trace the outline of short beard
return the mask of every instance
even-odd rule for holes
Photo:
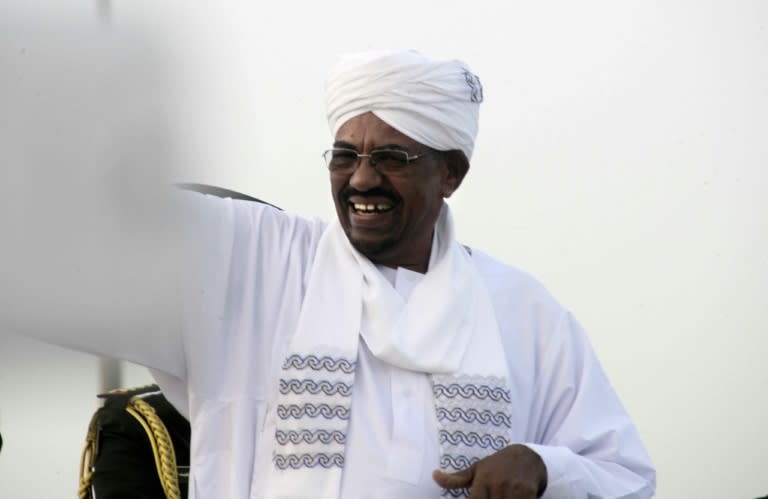
[[[352,239],[347,231],[345,231],[347,238],[352,246],[360,253],[366,257],[374,263],[377,263],[378,258],[389,250],[396,246],[398,241],[393,238],[377,242],[368,242]]]

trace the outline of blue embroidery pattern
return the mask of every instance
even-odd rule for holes
[[[307,404],[297,405],[293,404],[287,405],[278,405],[277,410],[278,416],[282,419],[299,419],[306,416],[313,418],[320,416],[327,419],[337,418],[347,420],[350,412],[348,407],[338,405],[332,406],[325,404]]]
[[[326,356],[319,357],[314,355],[301,356],[297,354],[291,354],[284,363],[283,369],[293,368],[299,370],[309,368],[316,371],[323,370],[331,372],[340,371],[349,374],[354,373],[355,363],[343,358],[336,359]]]
[[[481,459],[478,458],[471,458],[466,456],[460,455],[456,456],[450,455],[443,455],[440,460],[441,467],[446,468],[450,467],[458,470],[466,468],[470,466]]]
[[[483,102],[483,90],[482,85],[479,78],[475,75],[469,71],[465,69],[464,72],[465,80],[470,88],[471,92],[471,101],[474,102],[479,103]]]
[[[441,496],[444,497],[448,496],[455,497],[460,497],[464,498],[469,497],[469,493],[470,493],[469,489],[461,489],[449,490],[443,489]]]
[[[274,460],[276,466],[280,469],[299,469],[305,467],[313,467],[320,466],[324,468],[343,467],[344,458],[343,454],[338,453],[328,454],[316,453],[318,454],[302,454],[298,455],[294,454],[283,455],[279,454],[275,455]]]
[[[438,419],[445,420],[452,422],[457,422],[491,424],[511,428],[511,423],[509,415],[504,412],[495,412],[488,410],[480,410],[473,408],[469,408],[465,409],[460,407],[454,407],[450,410],[443,407],[438,407],[436,411]]]
[[[289,379],[291,380],[280,379],[280,393],[285,394],[291,393],[300,394],[307,392],[313,394],[317,394],[322,392],[328,395],[338,395],[347,396],[351,395],[351,386],[343,382],[333,383],[326,380],[322,380],[318,382],[308,379]]]
[[[493,387],[485,385],[478,385],[468,384],[464,385],[456,383],[452,383],[448,385],[440,384],[433,384],[433,389],[436,397],[441,397],[453,398],[460,397],[464,399],[489,399],[497,402],[502,401],[508,403],[510,402],[509,394],[506,389],[499,387]]]
[[[509,445],[509,431],[512,425],[509,409],[511,398],[504,378],[488,376],[472,376],[432,375],[441,452],[440,467],[447,471],[457,471],[468,467],[483,458]],[[466,489],[442,490],[442,497],[468,497],[470,492]]]
[[[284,363],[282,376],[279,382],[279,402],[276,407],[277,425],[275,432],[275,451],[273,455],[274,464],[278,470],[292,470],[317,467],[328,468],[341,468],[344,464],[344,447],[346,440],[346,431],[349,418],[355,362],[342,357],[291,354]]]
[[[441,444],[448,443],[452,445],[478,446],[486,449],[490,448],[496,451],[500,450],[507,446],[508,439],[501,436],[496,437],[486,434],[480,434],[474,431],[466,433],[461,431],[450,432],[445,430],[439,430],[439,440]]]
[[[298,431],[292,430],[284,431],[279,429],[276,433],[276,439],[279,444],[284,445],[289,443],[298,444],[303,442],[311,444],[319,441],[325,444],[329,444],[335,442],[343,445],[347,442],[345,433],[341,431],[309,430],[300,430]]]

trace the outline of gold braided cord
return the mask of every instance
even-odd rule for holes
[[[136,419],[146,431],[150,441],[159,477],[167,499],[182,499],[178,482],[175,451],[169,434],[164,424],[151,405],[139,397],[132,397],[125,410]]]
[[[98,408],[92,417],[89,424],[84,447],[81,455],[80,470],[80,476],[78,490],[78,499],[92,499],[92,492],[91,488],[93,475],[93,467],[96,454],[98,441],[97,438],[98,427],[97,422],[102,409]]]

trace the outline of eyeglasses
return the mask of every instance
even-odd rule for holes
[[[391,149],[383,149],[371,151],[369,154],[360,154],[355,149],[341,148],[334,148],[325,151],[323,155],[326,165],[331,172],[338,173],[351,173],[362,159],[368,157],[371,166],[375,168],[379,173],[396,173],[404,171],[412,161],[414,161],[427,155],[428,153],[413,155],[409,155],[406,151]]]

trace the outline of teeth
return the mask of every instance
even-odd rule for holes
[[[355,210],[361,212],[373,212],[380,211],[378,212],[386,211],[392,208],[392,205],[386,203],[374,204],[356,203],[351,204]]]

